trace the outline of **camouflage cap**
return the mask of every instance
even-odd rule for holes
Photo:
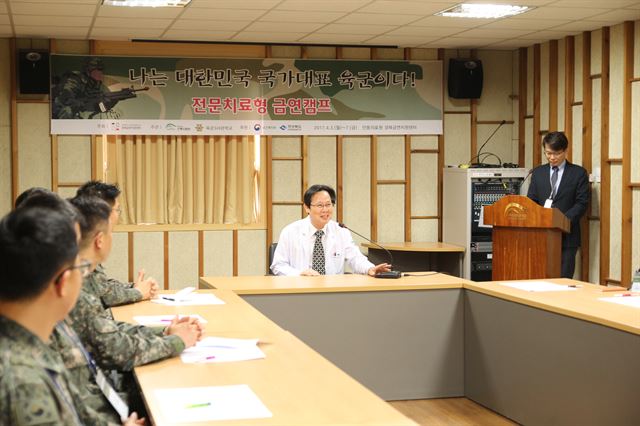
[[[90,72],[97,69],[98,70],[103,70],[104,66],[103,61],[99,58],[94,57],[90,57],[85,60],[84,67],[85,72]]]

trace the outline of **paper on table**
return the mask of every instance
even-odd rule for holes
[[[597,300],[616,303],[622,305],[636,308],[640,308],[640,294],[626,297],[608,297],[600,298]]]
[[[574,291],[578,289],[574,287],[570,287],[566,285],[557,284],[545,281],[523,281],[521,282],[503,282],[498,284],[525,291],[534,292],[568,291]]]
[[[169,325],[175,317],[175,315],[168,314],[170,315],[161,315],[139,316],[134,316],[133,320],[142,325],[148,326],[165,325]],[[187,316],[198,320],[204,324],[208,322],[204,318],[197,314],[180,314],[178,318],[182,318]]]
[[[223,420],[265,418],[272,417],[272,414],[248,385],[238,385],[203,387],[156,389],[154,393],[161,408],[163,419],[168,423],[182,423]]]
[[[201,363],[241,361],[265,358],[265,354],[257,345],[259,339],[238,339],[218,337],[207,337],[196,343],[194,347],[189,348],[182,352],[181,358],[184,363]]]
[[[212,294],[192,293],[177,299],[177,295],[169,294],[164,294],[157,298],[151,300],[152,302],[170,306],[186,306],[209,305],[222,305],[226,303]]]

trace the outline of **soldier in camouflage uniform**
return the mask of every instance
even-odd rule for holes
[[[103,62],[98,58],[87,58],[83,66],[83,70],[65,73],[60,80],[52,89],[52,118],[57,119],[64,119],[91,118],[97,114],[106,112],[112,109],[117,102],[103,95],[111,92],[103,83]]]
[[[158,289],[158,285],[155,279],[151,278],[145,278],[144,270],[139,271],[137,279],[135,283],[124,283],[107,276],[102,265],[98,264],[85,284],[92,293],[101,300],[105,308],[131,303],[152,298],[157,294]],[[118,199],[120,192],[117,186],[97,181],[89,181],[77,190],[77,196],[85,195],[96,196],[104,200],[111,206],[112,210],[111,221],[115,225],[119,219],[120,205]]]
[[[120,416],[106,397],[97,382],[96,377],[98,369],[78,337],[68,324],[67,319],[57,323],[52,333],[49,347],[60,355],[67,373],[67,377],[73,388],[74,404],[83,407],[78,413],[82,424],[91,424],[96,426],[120,424]],[[68,202],[62,199],[56,194],[43,188],[32,188],[23,192],[16,200],[16,208],[50,208],[66,215],[77,227],[77,237],[80,238],[80,228],[79,223],[81,218],[77,210]],[[86,260],[83,278],[87,276],[92,265]]]
[[[179,320],[175,319],[168,327],[147,327],[113,320],[109,311],[103,307],[102,303],[92,292],[90,280],[85,280],[76,305],[69,315],[69,323],[80,338],[82,342],[102,368],[124,372],[131,372],[134,367],[177,355],[187,347],[193,346],[202,335],[202,328],[195,320],[187,318]],[[107,203],[98,197],[77,196],[70,201],[80,212],[84,219],[84,223],[80,245],[80,254],[94,265],[105,260],[111,250],[112,226],[110,219],[112,209]],[[121,389],[129,394],[129,401],[135,403],[136,392],[129,388]]]
[[[0,421],[3,425],[44,423],[77,425],[82,423],[73,402],[71,386],[64,373],[64,367],[58,355],[46,345],[56,322],[63,319],[74,302],[82,281],[77,253],[76,235],[72,222],[63,214],[50,209],[35,208],[14,210],[0,222]]]
[[[91,265],[87,262],[82,262],[78,256],[77,235],[73,222],[68,215],[54,208],[42,207],[23,207],[13,211],[0,221],[0,424],[5,425],[81,425],[87,422],[95,423],[101,420],[78,400],[78,391],[68,374],[58,354],[46,345],[55,324],[66,316],[78,295],[83,276]],[[139,421],[134,413],[126,422],[127,426],[143,424],[144,420]]]

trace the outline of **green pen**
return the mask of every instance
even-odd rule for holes
[[[212,405],[211,404],[211,402],[207,402],[203,403],[199,403],[191,404],[185,406],[186,409],[199,408],[200,408]]]

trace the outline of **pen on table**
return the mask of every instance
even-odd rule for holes
[[[621,294],[615,294],[614,297],[624,297],[635,296],[631,293],[625,293]]]
[[[160,297],[165,300],[174,301],[176,300],[173,298],[167,297],[165,296]]]
[[[199,408],[209,406],[211,405],[211,402],[207,402],[203,403],[196,403],[187,405],[184,407],[188,409],[195,408]]]
[[[568,285],[569,288],[582,288],[582,285],[572,284]]]

